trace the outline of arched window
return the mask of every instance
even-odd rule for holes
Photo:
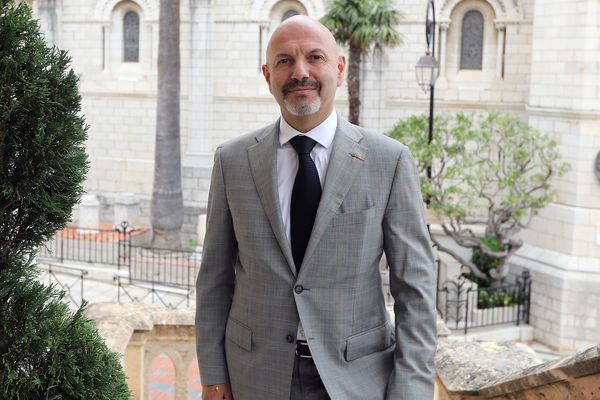
[[[287,10],[283,15],[281,19],[281,23],[282,22],[289,18],[300,14],[299,12],[293,9],[289,9],[291,10]]]
[[[134,11],[129,11],[125,13],[123,20],[123,62],[139,62],[140,22],[139,15]]]
[[[461,54],[460,69],[475,70],[482,70],[483,40],[483,36],[484,18],[480,11],[471,10],[464,15],[462,27],[461,46]]]

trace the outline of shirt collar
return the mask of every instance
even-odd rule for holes
[[[333,141],[337,127],[337,114],[334,109],[331,114],[319,125],[306,133],[302,133],[296,130],[287,123],[284,118],[280,118],[280,128],[279,141],[281,146],[285,145],[292,138],[298,135],[307,135],[326,149],[330,147]]]

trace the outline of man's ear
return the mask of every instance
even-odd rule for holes
[[[338,57],[338,61],[337,66],[338,70],[337,85],[338,87],[342,85],[343,81],[344,74],[344,70],[346,63],[346,59],[344,55],[342,55]]]
[[[267,64],[263,64],[261,68],[262,68],[262,72],[265,79],[268,85],[269,89],[270,92],[272,93],[270,82],[270,73]]]

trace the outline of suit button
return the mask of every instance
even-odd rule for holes
[[[286,341],[289,343],[293,343],[294,341],[294,336],[290,334],[288,336],[287,334]]]
[[[298,294],[302,293],[304,289],[302,285],[296,285],[294,289],[294,291]]]

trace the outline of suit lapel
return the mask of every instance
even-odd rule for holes
[[[323,234],[347,193],[356,175],[365,161],[368,149],[359,143],[363,137],[358,129],[339,116],[332,152],[327,171],[324,188],[311,235],[304,258],[303,265],[309,260],[321,239]]]
[[[256,136],[257,143],[248,148],[249,163],[256,188],[260,198],[262,205],[278,243],[287,261],[291,271],[296,277],[296,272],[293,261],[290,245],[286,235],[281,215],[277,179],[277,153],[279,134],[279,120],[276,123],[266,128]]]

